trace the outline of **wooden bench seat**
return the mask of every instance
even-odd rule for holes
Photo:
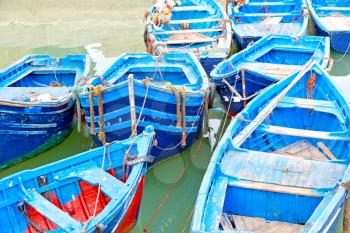
[[[269,191],[307,196],[319,196],[324,195],[327,191],[332,190],[338,185],[338,181],[342,178],[346,170],[346,166],[342,164],[332,163],[321,161],[306,160],[302,158],[292,156],[254,151],[245,152],[241,151],[229,151],[224,157],[219,166],[219,171],[223,177],[229,177],[228,185],[250,189]]]

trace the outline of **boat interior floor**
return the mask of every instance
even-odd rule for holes
[[[275,153],[299,157],[309,160],[327,161],[331,158],[329,158],[315,147],[305,140],[301,140],[287,146],[273,152]]]
[[[334,30],[342,30],[342,31],[346,30],[350,30],[350,17],[342,16],[329,16],[325,17],[320,17],[320,20],[327,29],[331,31]]]
[[[212,42],[217,40],[215,39],[197,32],[189,32],[181,34],[176,34],[169,36],[167,42],[164,43],[168,44],[188,44],[197,43]]]
[[[257,233],[272,233],[279,232],[290,233],[294,233],[298,232],[303,229],[304,225],[294,224],[285,222],[275,221],[267,221],[263,218],[251,217],[235,215],[227,215],[226,213],[222,213],[220,221],[220,224],[224,232],[227,231],[245,231]]]
[[[234,24],[237,29],[241,34],[241,36],[263,36],[269,34],[280,34],[295,35],[299,32],[301,28],[301,23],[300,25],[295,23],[287,23],[271,24],[253,23],[245,24],[241,23],[243,24]]]
[[[287,77],[294,73],[294,72],[300,68],[300,66],[296,65],[275,64],[272,63],[251,62],[245,62],[242,67],[248,70],[252,70],[253,71],[262,73],[267,75],[271,75],[278,79],[282,79]]]

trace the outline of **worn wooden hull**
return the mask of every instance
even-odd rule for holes
[[[156,142],[150,153],[156,157],[155,163],[171,156],[182,152],[191,146],[198,137],[202,126],[205,97],[208,89],[208,83],[204,71],[200,66],[198,61],[193,55],[176,53],[163,56],[161,60],[157,64],[155,58],[148,54],[126,54],[121,56],[116,63],[111,66],[102,76],[108,83],[102,93],[104,120],[104,131],[107,142],[129,138],[132,134],[132,116],[130,95],[134,96],[135,110],[135,118],[138,122],[136,132],[140,132],[148,125],[154,125],[156,134],[155,138]],[[92,121],[90,107],[92,102],[89,99],[89,89],[80,94],[81,104],[85,111],[88,129],[91,133],[91,122],[94,121],[96,134],[93,135],[94,140],[97,144],[101,144],[98,135],[100,131],[99,112],[99,103],[97,95],[93,99],[94,113],[94,118]],[[130,92],[130,84],[126,80],[129,75],[134,75],[133,88],[133,93]],[[178,100],[173,90],[166,86],[172,83],[172,87],[176,89],[179,98]],[[154,78],[145,86],[144,78]],[[91,84],[98,85],[99,79],[95,79]],[[184,92],[180,92],[182,88],[186,88]],[[161,73],[158,72],[157,68],[161,69]],[[184,112],[185,118],[181,117]],[[185,96],[185,102],[182,101]]]
[[[0,73],[0,89],[2,93],[0,97],[0,133],[3,139],[0,143],[2,149],[0,153],[0,167],[5,167],[38,154],[59,143],[71,132],[74,124],[74,103],[71,89],[75,84],[76,80],[87,73],[89,68],[89,63],[85,55],[71,55],[64,58],[53,58],[46,55],[32,55],[24,58],[4,69]]]
[[[214,82],[222,104],[227,112],[233,116],[240,112],[249,101],[253,99],[254,95],[270,85],[293,74],[293,73],[310,59],[317,60],[320,65],[325,68],[328,67],[330,50],[329,39],[325,37],[307,37],[295,38],[283,35],[276,36],[267,36],[256,42],[256,44],[232,56],[227,60],[219,64],[211,73],[212,80]],[[241,95],[239,96],[233,92],[231,86]],[[243,99],[244,92],[247,98],[245,102]],[[245,91],[242,90],[244,85]],[[223,82],[225,79],[227,83]]]
[[[258,230],[264,232],[274,229],[274,232],[336,232],[341,226],[345,200],[347,195],[346,184],[341,184],[348,181],[350,173],[349,163],[350,153],[349,147],[350,135],[350,124],[348,117],[350,110],[344,98],[334,85],[325,71],[318,65],[310,61],[297,73],[266,89],[255,99],[232,121],[215,150],[201,185],[194,210],[191,232],[213,232],[222,231],[229,232],[254,231]]]
[[[147,164],[144,159],[148,156],[154,133],[152,126],[148,128],[141,135],[133,139],[126,140],[108,145],[32,170],[24,171],[3,179],[0,188],[2,196],[0,210],[1,216],[0,223],[0,230],[8,232],[41,232],[45,231],[62,232],[93,232],[100,230],[107,232],[129,232],[136,222],[141,200]],[[132,153],[135,157],[127,157],[127,153]]]
[[[318,34],[330,37],[331,47],[335,50],[341,52],[350,52],[350,4],[346,1],[331,1],[315,0],[317,1],[306,0],[308,6],[311,13],[313,19],[317,27]]]
[[[145,31],[145,42],[149,52],[153,54],[163,54],[176,51],[187,52],[192,52],[199,58],[204,69],[209,74],[213,67],[228,56],[230,52],[232,40],[232,32],[228,17],[219,4],[213,0],[207,0],[203,1],[196,0],[184,2],[180,6],[175,6],[171,11],[172,13],[169,24],[160,27],[155,25],[152,21],[152,13],[157,9],[154,7],[150,8]],[[180,29],[184,24],[188,24],[188,30]]]

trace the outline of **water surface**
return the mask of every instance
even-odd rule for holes
[[[0,69],[13,62],[25,55],[33,53],[48,54],[55,56],[62,56],[72,53],[82,53],[91,55],[93,62],[94,72],[100,72],[119,55],[124,52],[141,52],[145,51],[143,39],[143,18],[144,12],[150,5],[152,1],[140,0],[109,0],[97,1],[87,0],[83,1],[23,0],[16,0],[10,1],[0,0]],[[211,146],[208,138],[205,138],[194,159],[157,215],[147,228],[148,232],[164,232],[169,233],[188,232],[193,207],[202,178],[211,155]],[[145,186],[138,223],[133,232],[135,233],[142,232],[144,227],[149,221],[167,192],[195,152],[199,141],[189,149],[189,150],[150,169],[147,174]],[[94,146],[90,138],[75,129],[64,142],[40,155],[9,168],[0,171],[0,178],[25,169],[29,169],[58,160],[89,149]],[[346,76],[350,74],[350,55],[344,57],[339,53],[332,53],[333,58],[340,60],[335,63],[332,73],[342,89],[349,93],[350,87],[349,82]],[[223,114],[217,107],[210,113],[211,141],[215,145],[215,138],[220,127]]]

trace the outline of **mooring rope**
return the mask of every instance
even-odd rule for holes
[[[90,216],[88,220],[84,223],[82,231],[82,233],[86,233],[86,229],[89,223],[95,218],[97,211],[97,207],[99,200],[100,195],[101,193],[101,189],[102,175],[104,171],[104,166],[106,154],[106,148],[108,145],[108,150],[110,150],[110,143],[105,143],[103,147],[104,148],[103,151],[102,163],[101,165],[100,178],[98,184],[98,188],[96,197],[94,206],[94,210],[92,216]]]
[[[195,117],[195,119],[189,131],[187,132],[186,137],[187,138],[188,136],[193,130],[195,126],[194,127],[194,122],[196,122],[198,119],[200,115],[203,110],[204,106],[204,99],[203,97],[203,101],[202,103],[198,109],[197,113]],[[172,150],[181,145],[182,141],[181,139],[180,142],[173,146],[174,147],[164,148],[160,147],[156,144],[152,146],[154,146],[159,149],[162,150],[167,151]]]
[[[143,232],[147,233],[149,232],[148,229],[147,229],[159,212],[162,208],[169,197],[169,195],[173,192],[176,187],[178,183],[181,179],[189,167],[189,166],[198,154],[199,150],[201,147],[203,139],[203,137],[201,137],[200,141],[196,148],[194,153],[193,153],[188,161],[185,166],[176,178],[176,179],[172,185],[163,198],[155,212],[153,214],[149,221],[148,221],[144,227]]]
[[[166,85],[166,87],[172,90],[176,98],[176,116],[177,120],[176,127],[179,128],[180,128],[181,122],[180,124],[181,119],[179,118],[181,118],[180,105],[180,98],[178,90],[169,82],[167,82]]]
[[[80,100],[79,96],[80,88],[76,86],[72,88],[71,93],[72,91],[73,100],[75,101],[77,116],[77,128],[78,132],[81,132],[82,120],[82,115],[80,105]]]
[[[98,105],[99,117],[99,121],[100,131],[98,135],[99,140],[104,144],[106,143],[105,133],[104,124],[104,117],[103,102],[102,95],[103,91],[103,87],[100,85],[99,84],[96,88],[96,93],[98,97]]]
[[[95,129],[95,124],[94,115],[95,117],[94,108],[93,100],[94,96],[94,86],[90,86],[89,89],[89,99],[90,115],[90,134],[94,135],[96,134]]]
[[[182,141],[181,145],[182,147],[186,146],[186,88],[184,86],[181,88],[182,100]]]

